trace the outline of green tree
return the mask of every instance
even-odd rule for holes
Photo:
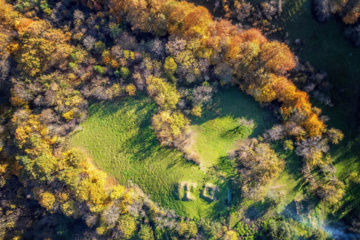
[[[179,223],[178,234],[183,237],[187,239],[193,238],[197,236],[196,235],[198,231],[197,227],[195,222],[191,221],[187,222],[183,222]]]
[[[148,225],[142,225],[140,230],[138,234],[138,236],[140,239],[141,240],[154,240],[154,234],[152,228]]]
[[[136,223],[134,218],[128,214],[124,215],[123,215],[119,218],[118,223],[117,229],[120,231],[121,235],[121,237],[125,239],[129,239],[133,236],[135,231],[137,227]]]
[[[151,75],[146,80],[146,81],[148,85],[147,89],[150,96],[154,97],[155,101],[161,108],[166,109],[175,109],[180,97],[180,95],[175,86],[172,85],[165,81],[165,79],[155,77]]]

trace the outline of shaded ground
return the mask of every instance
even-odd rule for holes
[[[239,89],[234,88],[217,94],[214,99],[214,103],[210,107],[211,110],[205,112],[200,119],[197,117],[192,119],[192,126],[196,133],[196,142],[193,150],[197,151],[200,154],[202,163],[205,167],[209,167],[217,163],[221,157],[224,157],[228,155],[228,151],[234,148],[236,141],[250,137],[256,137],[264,132],[264,130],[271,128],[275,121],[271,114],[268,110],[260,108],[259,103],[255,102],[253,98],[243,93],[239,94]],[[247,121],[253,121],[254,126],[244,124],[240,124]]]

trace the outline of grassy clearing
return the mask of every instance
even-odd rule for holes
[[[235,89],[231,89],[224,92],[218,93],[214,99],[214,103],[210,106],[210,110],[205,112],[201,118],[192,118],[192,126],[196,133],[196,142],[193,149],[200,154],[202,163],[206,168],[218,163],[219,159],[228,155],[228,151],[234,148],[236,141],[250,137],[255,137],[259,135],[265,130],[269,128],[274,124],[274,120],[271,114],[267,111],[260,108],[258,103],[253,100],[253,98],[244,94],[239,94],[239,90]],[[239,120],[240,118],[253,121],[255,125],[249,126],[239,124]]]
[[[127,98],[118,102],[106,102],[89,105],[89,118],[81,125],[83,130],[72,135],[69,140],[68,148],[77,147],[85,150],[89,156],[93,159],[97,166],[116,178],[122,184],[126,184],[130,181],[141,186],[145,193],[150,194],[152,199],[167,208],[173,209],[180,215],[191,217],[216,217],[228,213],[228,208],[225,203],[230,186],[226,179],[233,171],[222,167],[226,166],[225,159],[220,157],[226,156],[227,151],[232,148],[236,140],[259,133],[272,122],[270,113],[264,113],[255,101],[238,90],[234,89],[218,94],[214,104],[210,110],[204,112],[204,118],[193,119],[198,136],[196,146],[198,150],[204,147],[206,151],[199,151],[202,158],[207,160],[207,167],[214,166],[206,172],[197,166],[185,160],[182,153],[174,149],[161,147],[151,127],[151,118],[156,111],[156,105],[145,96],[139,96],[132,98]],[[184,193],[179,197],[179,185],[182,182],[196,183],[197,187],[193,189],[191,195],[196,198],[192,201],[184,201]],[[220,192],[215,194],[217,201],[213,201],[203,196],[202,191],[205,183],[213,183],[220,187]],[[240,126],[235,119],[239,117],[253,118],[257,125],[252,128],[242,128],[233,135],[227,132]],[[238,106],[230,105],[235,101]],[[207,135],[211,141],[205,140]],[[207,151],[212,154],[210,158]]]
[[[192,202],[192,204],[178,200],[177,188],[177,184],[182,181],[189,181],[196,182],[199,186],[206,176],[197,166],[186,161],[183,157],[181,153],[175,150],[161,147],[155,136],[151,127],[151,118],[156,110],[156,105],[147,98],[142,96],[134,98],[128,98],[118,102],[105,102],[101,104],[92,104],[89,109],[89,118],[82,124],[83,130],[73,135],[70,140],[68,147],[79,147],[86,150],[89,155],[99,167],[113,176],[122,184],[126,184],[130,181],[141,186],[146,193],[151,195],[152,199],[160,203],[164,206],[174,209],[180,214],[193,217],[199,214],[209,206],[200,200]],[[207,206],[199,209],[200,213],[195,211],[195,206],[203,206]]]

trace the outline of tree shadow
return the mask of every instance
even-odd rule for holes
[[[343,198],[343,203],[334,213],[329,216],[332,219],[337,219],[341,216],[344,216],[345,219],[352,216],[351,215],[355,212],[356,213],[360,213],[360,185],[359,183],[349,182],[345,192],[345,196]]]
[[[230,160],[225,156],[220,158],[217,165],[213,166],[215,172],[219,175],[217,179],[214,183],[220,190],[215,196],[217,200],[213,204],[212,208],[209,212],[209,217],[215,220],[222,216],[227,216],[230,211],[238,206],[242,203],[243,199],[241,196],[241,187],[238,180],[239,175],[238,175],[234,166],[234,162]],[[221,171],[221,175],[219,174]]]
[[[269,209],[270,209],[271,205],[268,201],[260,201],[256,202],[247,208],[246,212],[245,213],[245,217],[253,221],[265,215]]]
[[[238,118],[244,118],[247,120],[254,120],[255,124],[255,128],[251,136],[256,136],[262,133],[266,129],[270,128],[276,121],[271,112],[270,109],[265,108],[261,108],[259,103],[257,102],[251,97],[240,91],[240,89],[232,88],[225,90],[221,90],[214,96],[211,104],[207,105],[201,117],[190,117],[192,124],[197,125],[201,125],[211,120],[224,117],[229,116],[235,119]]]

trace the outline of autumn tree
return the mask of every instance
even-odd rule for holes
[[[173,58],[169,57],[168,56],[165,60],[164,67],[164,69],[166,73],[171,75],[174,74],[177,68],[177,64],[175,62]]]
[[[335,204],[341,200],[345,193],[344,190],[345,185],[339,180],[335,178],[328,183],[322,184],[316,189],[316,193],[319,198],[331,204]]]
[[[321,138],[314,138],[312,139],[307,139],[298,143],[297,146],[296,151],[295,151],[297,155],[303,157],[307,163],[308,163],[312,166],[317,166],[322,164],[324,159],[323,160],[324,154],[325,154],[329,151],[329,147],[326,140]]]
[[[46,210],[51,212],[54,204],[55,202],[55,198],[53,194],[49,192],[45,192],[41,194],[40,195],[40,200],[39,202],[42,207],[46,208]]]
[[[24,18],[20,18],[15,24],[15,28],[19,33],[22,47],[16,56],[20,64],[21,69],[26,73],[33,77],[41,71],[43,71],[56,64],[64,63],[73,50],[72,46],[69,44],[70,36],[69,34],[65,34],[60,30],[51,28],[47,22],[39,20],[39,22]]]
[[[268,42],[263,44],[261,48],[261,52],[260,59],[264,62],[266,67],[268,67],[271,72],[283,74],[288,71],[294,68],[296,64],[294,57],[288,46],[283,43],[282,43],[275,41],[271,41],[273,42]]]
[[[151,75],[146,80],[147,85],[147,90],[150,96],[154,98],[155,101],[161,108],[166,109],[175,109],[177,104],[180,97],[180,95],[174,86],[165,81],[165,79],[155,77]]]
[[[238,164],[240,175],[242,179],[242,194],[247,197],[251,199],[260,199],[264,197],[265,191],[265,187],[269,182],[278,177],[284,168],[284,161],[278,158],[278,157],[274,150],[271,149],[269,144],[264,143],[260,143],[255,139],[248,139],[250,140],[245,140],[239,143],[236,149],[236,159]]]
[[[120,233],[120,237],[124,239],[130,239],[132,235],[133,236],[136,229],[137,229],[137,225],[134,218],[128,214],[124,214],[126,215],[122,215],[118,220],[117,229],[118,229]]]
[[[169,111],[162,111],[152,117],[152,126],[154,129],[156,133],[158,138],[162,145],[173,145],[176,139],[181,137],[186,127],[189,123],[189,121],[181,112],[177,111],[173,112]]]

